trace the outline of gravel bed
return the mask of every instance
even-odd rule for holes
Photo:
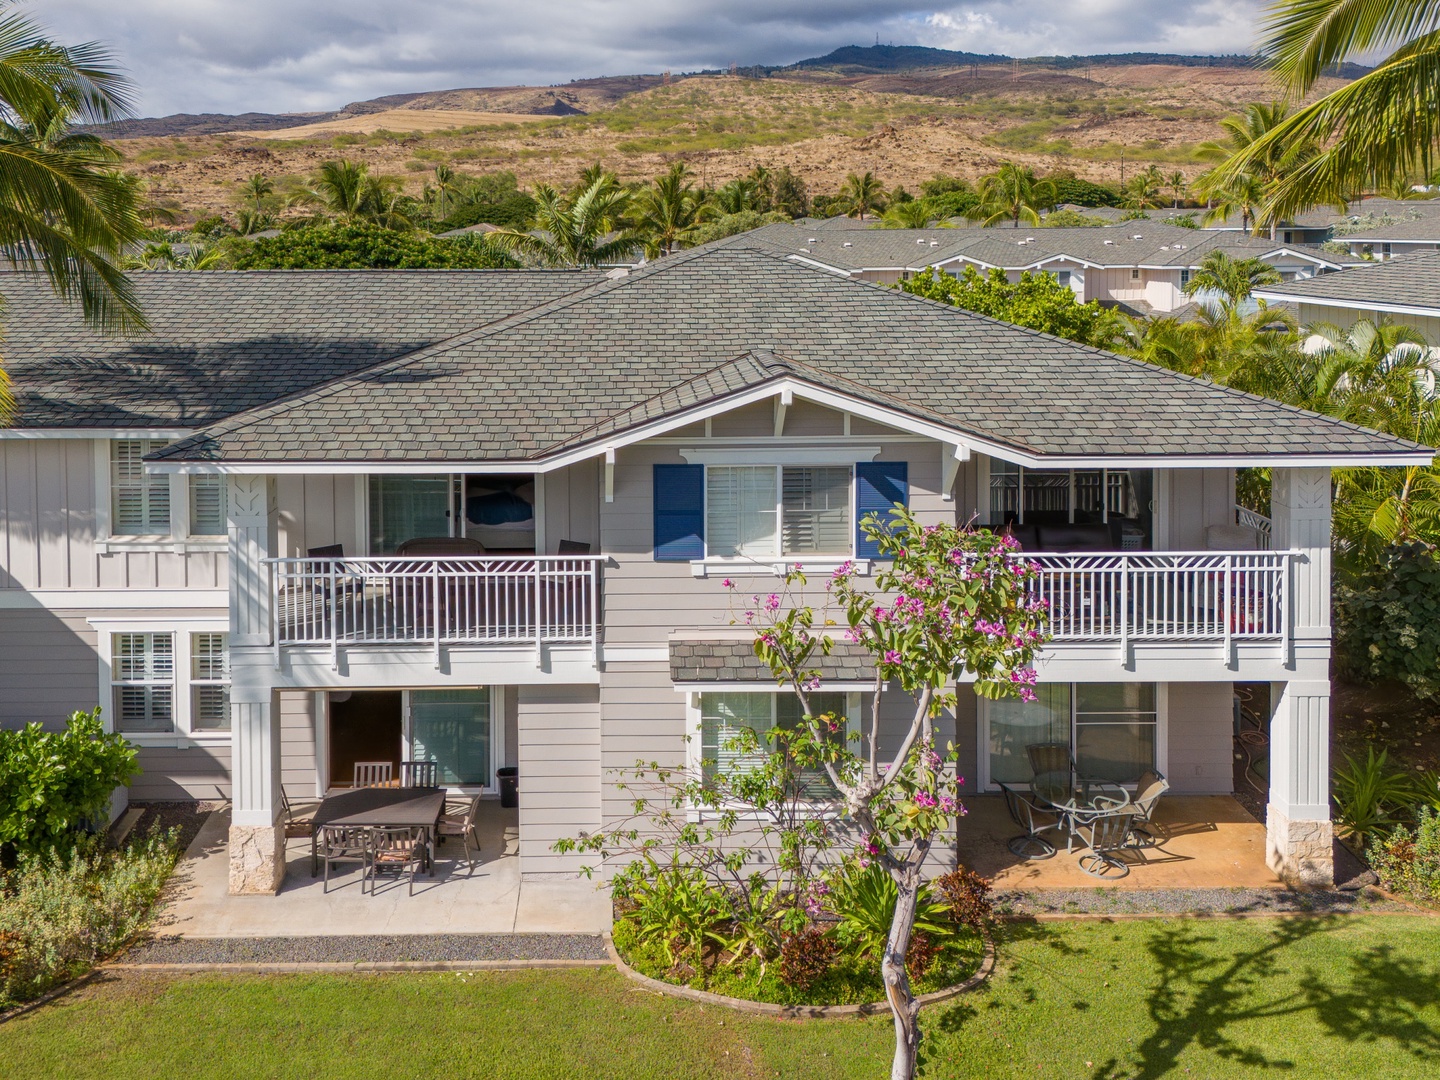
[[[200,938],[160,937],[137,946],[118,960],[124,964],[283,963],[316,963],[571,960],[604,960],[609,958],[601,937],[592,935],[544,934],[437,934],[409,936],[374,935],[249,938]]]
[[[177,832],[179,851],[185,851],[199,831],[211,811],[224,806],[223,802],[188,801],[178,802],[163,802],[131,803],[133,808],[142,810],[142,815],[129,834],[131,838],[144,837],[153,827],[162,832],[173,829]]]
[[[1146,914],[1150,915],[1288,913],[1355,913],[1417,910],[1367,889],[1356,892],[1239,888],[1179,889],[1110,889],[1080,888],[1004,892],[995,894],[996,910],[1003,915],[1082,914]]]

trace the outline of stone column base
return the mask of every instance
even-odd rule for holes
[[[1333,824],[1328,820],[1292,820],[1272,803],[1267,806],[1267,829],[1266,860],[1269,867],[1280,879],[1290,885],[1331,887],[1334,883],[1333,848]]]
[[[283,826],[244,826],[232,824],[229,829],[228,844],[229,857],[228,892],[232,895],[270,895],[279,891],[285,872],[285,831]]]

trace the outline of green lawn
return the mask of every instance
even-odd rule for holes
[[[888,1021],[770,1022],[657,997],[607,969],[554,972],[245,977],[112,977],[0,1027],[0,1076],[141,1078],[272,1077],[407,1077],[427,1075],[511,1078],[866,1077],[886,1075],[891,1035]],[[1051,923],[1013,927],[989,989],[924,1014],[930,1077],[1161,1077],[1415,1078],[1440,1076],[1440,920],[1412,917],[1364,917]]]

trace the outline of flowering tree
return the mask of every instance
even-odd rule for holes
[[[1010,538],[948,525],[922,526],[906,508],[896,505],[887,524],[872,514],[860,524],[890,564],[875,573],[873,590],[863,587],[854,562],[845,562],[829,577],[825,609],[791,601],[790,590],[807,582],[798,568],[788,576],[786,593],[759,598],[743,619],[757,630],[754,651],[779,681],[797,693],[814,744],[829,748],[818,756],[861,838],[857,858],[877,862],[894,879],[898,898],[880,968],[897,1033],[891,1080],[909,1080],[915,1075],[919,1008],[905,971],[925,862],[939,833],[964,812],[958,798],[961,779],[945,763],[956,755],[952,744],[944,756],[935,748],[934,719],[956,703],[954,685],[964,672],[973,677],[975,693],[994,699],[1011,695],[1034,701],[1034,654],[1047,638],[1047,606],[1027,589],[1039,568],[1027,560],[1011,557],[1017,547]],[[835,633],[873,656],[873,688],[858,748],[852,749],[827,736],[838,726],[834,715],[815,715],[810,700],[822,687],[820,660],[835,648]],[[888,763],[878,757],[881,689],[895,683],[915,703],[907,731]],[[844,631],[832,612],[843,614]]]

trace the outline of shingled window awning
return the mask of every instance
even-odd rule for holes
[[[754,655],[752,640],[672,639],[669,646],[671,677],[676,684],[739,683],[776,684],[769,668]],[[846,642],[837,642],[829,656],[819,656],[815,665],[821,673],[822,682],[837,683],[872,682],[874,677],[874,659],[866,650]]]

